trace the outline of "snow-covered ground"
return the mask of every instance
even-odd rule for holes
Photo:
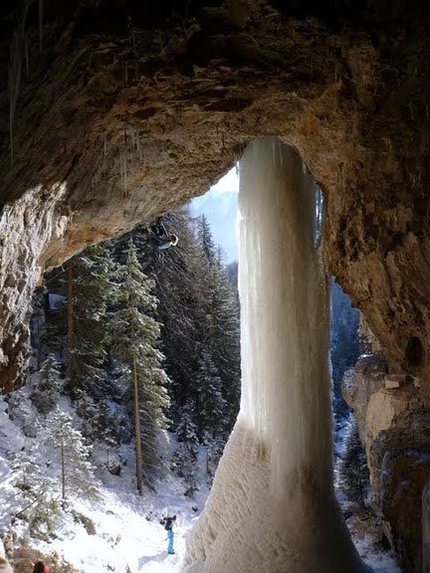
[[[97,532],[96,536],[88,535],[83,526],[71,531],[65,532],[65,538],[53,543],[51,550],[62,551],[66,560],[84,572],[128,571],[132,572],[175,573],[180,571],[185,548],[185,537],[202,507],[196,500],[191,500],[184,497],[178,479],[170,478],[160,483],[160,490],[156,492],[145,491],[143,496],[139,496],[132,492],[103,488],[103,503],[96,506],[83,503],[76,506],[83,514],[91,517]],[[174,543],[175,555],[168,555],[166,530],[159,522],[163,516],[177,514]],[[195,512],[193,508],[199,507],[199,511]]]
[[[128,450],[130,458],[119,476],[112,475],[104,468],[97,470],[94,482],[99,491],[99,501],[70,499],[68,507],[56,524],[56,537],[49,541],[30,541],[43,555],[50,556],[60,555],[77,570],[83,573],[103,573],[107,572],[130,573],[179,573],[185,550],[186,536],[203,508],[208,492],[204,471],[204,458],[200,474],[201,486],[194,499],[184,496],[185,487],[181,479],[169,472],[157,485],[156,490],[145,489],[141,497],[134,490],[132,450]],[[28,439],[24,437],[17,423],[10,420],[6,411],[7,403],[0,397],[0,502],[2,509],[0,516],[0,532],[10,533],[10,515],[13,510],[14,494],[11,453],[19,450]],[[349,521],[358,550],[367,563],[373,567],[375,573],[401,573],[392,558],[377,545],[375,523],[369,528],[369,517],[353,517]],[[162,516],[177,514],[175,530],[174,555],[168,555],[166,532],[160,522]],[[89,534],[82,522],[75,518],[80,514],[91,520],[96,534]],[[19,524],[14,527],[18,534],[22,529]],[[123,458],[127,456],[126,448],[122,453]]]

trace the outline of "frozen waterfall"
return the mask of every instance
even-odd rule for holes
[[[353,546],[334,496],[332,478],[331,414],[328,367],[329,338],[327,284],[321,253],[315,245],[315,186],[300,158],[277,138],[257,140],[248,147],[240,164],[239,223],[239,288],[241,304],[242,375],[242,398],[239,416],[219,466],[205,510],[189,537],[183,573],[354,573],[367,570],[360,560]]]

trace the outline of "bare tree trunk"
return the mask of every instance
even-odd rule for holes
[[[61,450],[60,448],[61,456],[61,470],[62,490],[62,498],[64,501],[66,497],[65,484],[65,466],[64,447],[64,443],[62,439],[61,444]]]
[[[42,334],[41,336],[42,329],[41,320],[39,314],[38,315],[36,321],[36,335],[35,333],[37,352],[37,367],[38,371],[40,371],[42,363]]]
[[[132,349],[132,370],[134,393],[135,428],[136,456],[136,477],[137,489],[140,495],[142,494],[142,450],[141,435],[140,414],[139,401],[138,380],[136,359],[135,338],[135,322],[134,309],[132,309],[131,330],[133,348]]]
[[[74,351],[75,341],[73,309],[73,264],[69,263],[67,267],[67,374],[70,384],[74,376],[75,367],[74,360]]]

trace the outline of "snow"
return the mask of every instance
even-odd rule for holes
[[[111,475],[104,469],[98,471],[94,482],[99,488],[100,500],[92,502],[75,498],[69,499],[69,507],[91,519],[95,525],[96,535],[89,535],[81,523],[75,522],[69,511],[62,514],[62,519],[57,525],[57,537],[49,542],[31,541],[43,555],[60,554],[79,571],[85,573],[127,572],[136,573],[178,573],[182,571],[187,536],[197,521],[206,499],[208,491],[204,474],[204,452],[200,451],[199,489],[194,500],[182,495],[185,489],[181,479],[169,472],[156,486],[156,491],[145,489],[141,497],[134,490],[132,448],[124,448],[120,453],[128,462],[120,477]],[[0,502],[3,511],[0,516],[0,531],[6,534],[9,530],[9,519],[14,493],[11,483],[12,475],[11,459],[12,453],[18,451],[29,440],[22,433],[17,422],[10,420],[6,411],[8,406],[4,398],[0,398]],[[401,573],[390,556],[375,548],[374,537],[366,533],[360,533],[360,528],[355,523],[356,541],[359,552],[374,569],[375,573]],[[175,555],[168,555],[166,532],[159,522],[162,516],[174,513],[178,516],[175,531]],[[227,502],[222,508],[222,514],[235,510]],[[105,452],[95,450],[95,456],[100,460],[105,456]],[[255,469],[254,458],[248,458],[253,472]],[[170,434],[172,450],[177,446]],[[241,487],[240,483],[231,483],[230,487]],[[258,500],[259,491],[250,492]],[[0,542],[0,553],[4,554],[3,546]],[[20,527],[15,527],[15,531],[20,531]]]
[[[68,507],[90,519],[94,525],[97,535],[89,535],[82,524],[73,519],[70,511],[63,513],[61,523],[57,523],[57,538],[49,542],[31,540],[44,555],[60,554],[80,571],[99,573],[111,571],[138,573],[142,571],[150,573],[179,573],[185,549],[185,537],[196,520],[203,505],[209,490],[203,480],[194,500],[183,496],[184,486],[181,479],[169,473],[158,485],[158,491],[145,490],[142,496],[136,494],[133,482],[133,462],[130,458],[121,477],[113,476],[105,470],[101,470],[95,483],[99,490],[99,501],[92,501],[73,498],[68,501]],[[5,412],[7,405],[4,399],[0,399],[0,434],[2,438],[0,449],[0,496],[2,511],[0,518],[0,532],[8,532],[14,492],[11,482],[12,476],[10,457],[12,452],[19,451],[26,440],[16,424],[10,420]],[[175,555],[168,555],[166,532],[159,522],[163,516],[177,514],[175,529]],[[132,456],[132,449],[122,452],[123,456]]]

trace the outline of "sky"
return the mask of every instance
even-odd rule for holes
[[[235,166],[230,171],[225,174],[206,194],[195,198],[191,202],[191,212],[193,216],[205,215],[209,222],[215,243],[221,246],[226,264],[237,259],[236,217],[239,185],[239,177]]]

